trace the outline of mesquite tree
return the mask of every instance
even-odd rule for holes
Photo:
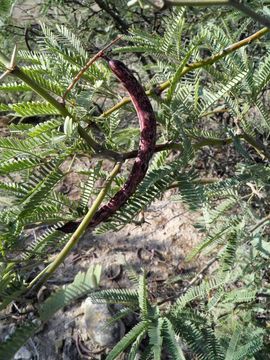
[[[97,1],[101,10],[110,15],[115,26],[110,39],[109,30],[104,37],[111,47],[89,54],[76,35],[67,26],[42,24],[37,36],[37,45],[29,50],[15,48],[11,55],[0,52],[1,80],[0,91],[4,94],[0,111],[11,119],[9,127],[10,135],[1,139],[0,189],[9,199],[9,204],[0,213],[1,232],[0,297],[2,310],[14,299],[23,299],[47,280],[64,260],[88,228],[96,232],[117,231],[168,190],[174,188],[179,192],[173,199],[187,204],[191,211],[200,210],[203,216],[199,226],[206,237],[189,255],[189,260],[206,251],[211,253],[207,267],[199,271],[193,283],[171,298],[153,304],[148,297],[145,276],[138,276],[134,289],[93,292],[100,278],[100,268],[92,268],[84,275],[79,273],[73,283],[51,297],[39,307],[36,321],[18,329],[10,340],[0,348],[0,353],[11,358],[18,347],[37,331],[43,323],[61,307],[73,300],[88,293],[94,301],[124,303],[126,307],[119,317],[138,309],[141,321],[116,345],[107,358],[113,359],[129,348],[131,360],[139,353],[141,342],[147,343],[143,357],[159,359],[164,345],[165,353],[175,359],[195,358],[206,359],[264,359],[267,349],[266,314],[269,295],[269,279],[267,267],[269,260],[268,224],[269,220],[269,167],[270,153],[268,144],[270,121],[267,98],[270,75],[270,59],[267,46],[268,28],[255,29],[255,25],[243,17],[247,13],[245,5],[236,8],[244,13],[220,11],[223,21],[209,19],[212,9],[205,12],[180,8],[165,11],[162,26],[150,34],[148,24],[130,30],[128,22],[122,20],[113,2]],[[73,159],[85,156],[93,160],[91,169],[84,169],[85,180],[78,200],[74,201],[60,191],[58,185],[69,173],[78,171],[73,166]],[[211,163],[210,152],[230,147],[236,160],[229,170],[221,163],[213,164],[213,177],[203,177],[198,164],[203,150],[210,154],[206,161]],[[27,239],[27,229],[46,225],[46,230],[35,239]],[[42,272],[37,271],[37,265],[46,261],[53,248],[58,253]],[[140,10],[139,2],[133,2],[128,18],[132,19],[131,13]],[[201,279],[213,262],[217,264],[215,271]],[[259,23],[264,20],[253,9],[250,16]],[[155,17],[144,12],[151,6],[141,12],[151,23]],[[120,27],[124,37],[114,39]],[[110,172],[102,166],[110,162]],[[134,113],[138,123],[130,122]],[[244,19],[241,24],[230,19]],[[202,16],[204,26],[197,25]],[[133,161],[130,172],[126,165]],[[182,350],[176,336],[181,337]]]

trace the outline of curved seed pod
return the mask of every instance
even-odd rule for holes
[[[108,62],[110,68],[126,89],[136,110],[139,121],[140,129],[140,140],[138,153],[128,179],[121,189],[116,193],[110,201],[98,210],[89,225],[89,227],[95,227],[100,223],[107,220],[112,215],[120,208],[135,191],[138,185],[143,179],[147,171],[149,162],[154,152],[156,139],[156,119],[150,102],[143,88],[131,72],[121,61],[115,60],[111,60],[104,56],[104,57]],[[60,229],[66,233],[75,231],[79,224],[74,222],[69,222]]]

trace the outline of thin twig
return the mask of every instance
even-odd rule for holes
[[[155,152],[158,152],[166,150],[183,150],[183,148],[182,144],[178,143],[169,142],[167,143],[161,144],[157,144],[155,147]],[[138,150],[135,150],[125,153],[122,154],[122,158],[125,160],[133,158],[137,156]]]
[[[125,18],[122,18],[114,11],[102,0],[95,0],[95,3],[112,18],[114,21],[117,29],[122,32],[126,34],[128,33],[129,24],[126,23],[124,19]]]
[[[89,60],[86,64],[79,72],[74,78],[71,83],[66,90],[62,97],[62,101],[64,102],[67,95],[72,89],[75,85],[80,79],[83,75],[94,62],[102,56],[104,55],[104,51],[105,51],[122,38],[122,35],[119,35],[112,41],[95,55],[91,58]]]
[[[204,274],[205,274],[212,264],[218,260],[218,257],[213,257],[215,258],[210,259],[206,264],[195,276],[181,292],[180,294],[178,293],[174,295],[162,300],[159,303],[158,301],[158,305],[161,305],[169,301],[171,301],[176,299],[180,296],[187,292],[187,291],[197,280],[201,280],[203,275]]]
[[[267,27],[270,28],[270,21],[269,17],[259,14],[256,12],[251,8],[242,2],[241,2],[237,0],[229,0],[229,4],[231,5],[238,10],[250,17],[254,20],[262,25]]]
[[[95,150],[95,155],[99,157],[99,156],[115,161],[122,161],[123,157],[120,153],[114,151],[109,149],[107,149],[102,145],[98,144],[86,131],[86,130],[79,125],[78,126],[78,131],[79,135],[83,138],[88,145]]]
[[[256,12],[242,1],[236,0],[164,0],[164,7],[181,6],[200,6],[204,7],[213,6],[231,6],[243,13],[262,25],[265,26],[269,28],[270,26],[270,18],[260,14]]]
[[[215,258],[210,259],[206,264],[195,276],[184,289],[183,292],[185,293],[197,280],[201,279],[203,274],[210,268],[212,264],[218,260],[218,257],[213,257]]]
[[[241,137],[255,149],[263,158],[268,158],[266,159],[270,160],[270,153],[266,146],[260,141],[261,140],[256,139],[245,132],[243,130],[241,135],[240,133],[240,137]]]
[[[15,44],[12,54],[11,59],[9,63],[5,63],[6,67],[6,71],[0,76],[0,80],[3,80],[6,76],[10,74],[15,70],[16,66],[16,62],[17,48],[17,44]]]
[[[250,232],[254,232],[256,230],[265,223],[269,221],[270,221],[270,214],[268,215],[258,222],[250,231]]]
[[[216,177],[210,178],[206,178],[200,178],[193,181],[191,183],[204,185],[211,184],[221,181],[221,179]],[[174,181],[167,189],[167,190],[179,187],[182,184],[178,181]]]

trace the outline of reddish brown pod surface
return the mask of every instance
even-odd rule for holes
[[[94,227],[104,221],[108,220],[110,216],[114,214],[127,200],[135,191],[138,185],[143,179],[147,171],[150,160],[154,152],[156,139],[156,121],[154,112],[151,104],[143,88],[131,72],[121,61],[115,60],[111,60],[106,57],[104,57],[108,62],[110,68],[128,92],[137,114],[140,127],[140,140],[138,153],[129,176],[126,182],[123,186],[113,197],[108,203],[104,205],[97,211],[88,227]],[[78,227],[79,223],[69,222],[61,228],[62,231],[67,232],[73,232]]]

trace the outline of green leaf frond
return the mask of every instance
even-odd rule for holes
[[[147,329],[147,327],[144,327],[146,328],[142,331],[141,332],[133,342],[133,343],[130,349],[128,356],[128,360],[135,360],[137,357],[139,352],[139,348],[142,342],[146,335]]]
[[[9,125],[9,129],[11,132],[11,134],[17,134],[24,135],[27,131],[33,127],[33,125],[32,124],[22,123],[14,124],[16,123],[10,123]]]
[[[64,93],[65,89],[65,86],[59,82],[55,80],[53,80],[53,74],[50,74],[50,72],[47,72],[43,74],[41,71],[33,71],[33,69],[24,68],[24,73],[28,75],[32,79],[43,88],[56,95],[60,96]]]
[[[123,304],[131,306],[138,306],[138,292],[134,290],[116,289],[112,289],[108,290],[103,290],[89,295],[93,302],[98,303],[112,303],[112,304],[116,303]]]
[[[201,117],[204,116],[205,112],[226,94],[230,92],[232,90],[240,83],[241,83],[247,74],[247,70],[243,70],[243,71],[239,73],[234,77],[229,80],[225,85],[221,86],[218,92],[214,93],[208,92],[210,91],[205,91],[204,94],[203,101],[201,105],[199,105],[198,110],[199,114],[197,114]]]
[[[140,275],[139,279],[138,294],[138,298],[141,316],[142,320],[146,320],[148,316],[148,305],[147,292],[147,288],[145,274],[141,275]]]
[[[209,48],[209,49],[213,50],[214,49],[218,51],[220,51],[227,47],[230,43],[232,41],[228,37],[225,31],[226,30],[221,27],[217,26],[213,24],[208,28],[203,28],[202,30],[202,34],[203,32],[205,42]]]
[[[165,23],[166,29],[163,35],[161,46],[161,50],[165,53],[170,53],[171,49],[175,48],[175,44],[177,44],[179,50],[179,43],[181,43],[182,27],[183,29],[184,21],[184,16],[185,8],[183,7],[178,10],[174,11],[172,15],[166,18]]]
[[[223,252],[221,256],[221,267],[222,271],[228,271],[232,268],[235,263],[236,259],[236,252],[239,239],[239,235],[236,231],[231,233],[227,241],[227,243]]]
[[[120,320],[121,320],[128,316],[133,314],[133,310],[123,306],[122,308],[113,315],[112,316],[106,323],[105,327],[107,327],[113,324],[114,324]]]
[[[74,221],[78,217],[71,214],[67,214],[63,212],[61,206],[43,204],[39,206],[35,205],[34,209],[30,209],[21,216],[19,218],[19,222],[24,226],[29,225],[33,226],[33,225],[37,226],[45,224],[56,224],[62,222]],[[10,222],[12,218],[21,214],[20,209],[15,216],[15,214],[10,214],[8,222]]]
[[[7,160],[15,156],[20,156],[23,154],[30,155],[31,157],[35,157],[40,158],[39,153],[38,155],[37,149],[50,142],[50,137],[45,134],[43,134],[35,138],[28,138],[24,140],[19,139],[15,137],[1,138],[0,141],[0,149],[5,150],[1,154],[2,159]],[[15,161],[16,163],[16,158]]]
[[[48,198],[48,199],[50,202],[52,204],[60,206],[61,208],[67,212],[74,213],[74,215],[80,216],[80,209],[78,209],[78,205],[76,201],[70,199],[68,196],[56,191],[52,191]]]
[[[204,192],[206,197],[210,200],[218,199],[219,198],[228,197],[228,202],[232,202],[236,201],[237,198],[236,194],[238,193],[236,191],[242,186],[250,179],[250,175],[246,174],[241,175],[237,176],[232,176],[231,178],[223,180],[210,184],[205,185],[204,188]],[[223,201],[219,207],[224,208],[230,207],[233,205],[224,205]],[[219,208],[215,210],[220,212]]]
[[[153,354],[153,360],[157,360],[161,359],[162,347],[163,341],[162,330],[164,319],[160,316],[154,323],[149,325],[148,329],[149,343],[151,347],[151,350]]]
[[[205,213],[204,215],[204,219],[203,219],[206,227],[213,226],[217,225],[218,223],[222,223],[226,226],[226,220],[224,223],[224,217],[228,216],[238,205],[239,203],[239,198],[237,195],[237,193],[232,191],[230,192],[227,190],[225,194],[226,198],[222,201],[214,208],[210,209],[204,208]],[[236,228],[238,224],[237,218],[233,219],[234,218],[230,217],[229,222],[232,221],[232,223]],[[223,191],[223,195],[224,197],[224,193]]]
[[[259,95],[265,88],[269,82],[270,78],[270,53],[267,54],[262,62],[260,62],[260,66],[255,72],[253,76],[253,82],[255,90],[253,95],[255,99],[259,96]]]
[[[203,326],[190,321],[191,320],[182,320],[182,323],[179,318],[174,321],[173,325],[175,333],[179,335],[183,341],[187,344],[191,350],[192,354],[200,359],[207,360],[224,360],[224,354],[220,343],[218,339],[210,325],[207,321],[203,324]]]
[[[80,42],[80,41],[67,27],[63,26],[57,25],[55,29],[50,28],[50,27],[43,23],[41,25],[42,31],[44,36],[40,37],[39,42],[40,48],[47,51],[54,52],[57,54],[61,54],[65,59],[69,59],[80,64],[80,65],[84,65],[87,59],[87,55]],[[73,60],[72,59],[77,59]]]
[[[31,187],[26,195],[21,202],[21,210],[20,217],[22,218],[32,213],[35,209],[35,208],[41,204],[48,193],[53,190],[57,183],[63,178],[64,174],[59,168],[59,162],[52,163],[54,162],[43,165],[32,175],[33,183],[29,182]]]
[[[141,358],[139,359],[144,360],[148,360],[153,359],[153,355],[151,346],[149,343],[146,348],[144,350],[141,355]]]
[[[36,125],[36,126],[29,128],[28,132],[26,133],[31,137],[37,137],[44,133],[47,133],[59,128],[62,124],[63,126],[63,120],[61,119],[52,119],[54,120],[49,120]]]
[[[17,56],[18,56],[18,60],[22,61],[24,63],[28,64],[28,63],[32,64],[43,65],[44,68],[46,68],[47,60],[47,58],[44,53],[37,51],[19,50]]]
[[[27,102],[25,103],[19,103],[11,105],[11,103],[9,106],[15,113],[18,116],[25,117],[29,117],[45,115],[59,115],[59,113],[57,109],[55,109],[55,107],[48,103],[42,102]]]
[[[11,83],[2,83],[0,86],[0,91],[4,91],[6,92],[10,91],[11,92],[17,92],[21,91],[25,92],[26,91],[30,91],[31,89],[27,85],[18,83],[17,82],[13,82]]]
[[[125,39],[135,44],[134,45],[121,47],[122,48],[116,48],[114,51],[119,53],[124,52],[144,52],[149,54],[153,54],[154,53],[157,57],[159,56],[164,57],[164,55],[162,51],[160,51],[161,39],[158,35],[154,34],[150,34],[147,32],[136,29],[133,29],[129,32],[132,34],[128,36],[124,36]]]
[[[187,53],[184,58],[181,62],[176,71],[171,81],[171,83],[167,93],[166,99],[167,103],[170,103],[173,97],[175,91],[178,85],[179,81],[182,76],[182,73],[184,68],[188,62],[194,50],[194,48],[191,48]]]
[[[74,52],[81,56],[84,60],[88,60],[88,55],[78,37],[76,37],[74,33],[69,30],[66,26],[62,25],[56,25],[56,28],[60,36],[58,36],[59,41],[66,47],[70,49],[73,48]]]
[[[87,209],[89,201],[95,190],[95,185],[100,175],[100,165],[98,165],[93,169],[89,170],[89,174],[88,178],[84,183],[82,190],[82,193],[80,199],[80,205],[81,205],[83,209]]]
[[[252,302],[256,300],[256,296],[257,290],[249,289],[244,289],[238,288],[240,289],[235,289],[228,292],[225,295],[223,302],[228,303],[245,303]]]
[[[0,182],[0,191],[2,192],[6,192],[19,198],[21,198],[25,196],[27,192],[27,190],[19,184],[14,182]]]
[[[237,327],[234,333],[233,333],[227,349],[225,356],[225,360],[234,360],[234,355],[236,351],[238,343],[240,339],[240,329]]]
[[[232,224],[228,223],[218,228],[212,232],[200,243],[195,247],[194,248],[188,256],[186,260],[190,260],[194,257],[199,254],[206,248],[210,246],[216,246],[222,243],[222,245],[225,241],[226,235],[231,233],[231,225]]]
[[[21,294],[25,289],[25,285],[23,280],[20,274],[16,273],[16,264],[13,262],[11,262],[5,267],[3,262],[1,262],[0,271],[1,275],[0,280],[0,312],[12,301],[12,299],[16,298],[21,295]],[[1,253],[3,254],[3,250],[2,243],[3,233],[1,239]],[[7,236],[11,235],[8,232]],[[2,256],[0,261],[3,261]]]
[[[187,173],[183,173],[176,176],[176,179],[179,191],[180,194],[173,197],[174,200],[179,200],[185,202],[189,206],[190,210],[196,210],[202,207],[205,201],[204,187],[197,182],[198,178],[198,174],[192,170]]]
[[[181,348],[180,343],[181,342],[177,341],[175,332],[171,323],[170,320],[165,317],[163,320],[162,332],[164,345],[169,353],[172,360],[186,360],[186,358]]]
[[[0,112],[6,112],[10,111],[10,107],[8,105],[4,104],[0,104]]]
[[[136,29],[133,29],[130,31],[131,35],[123,37],[127,40],[133,43],[135,45],[125,46],[120,48],[116,48],[114,52],[142,52],[147,54],[156,55],[154,56],[161,60],[164,60],[169,57],[172,63],[176,63],[178,59],[182,57],[182,49],[181,45],[182,41],[182,33],[184,22],[184,7],[181,10],[175,11],[169,16],[168,16],[166,21],[167,23],[163,36],[155,34],[149,34],[148,32]]]
[[[40,255],[47,254],[47,253],[50,248],[54,248],[54,249],[60,245],[64,244],[69,240],[70,236],[71,235],[67,234],[63,235],[60,231],[56,230],[57,226],[59,226],[59,222],[58,224],[48,228],[43,234],[39,236],[34,238],[34,239],[26,248],[23,254],[22,253],[22,258],[25,260],[30,259],[34,256],[36,257]]]
[[[8,174],[13,172],[17,172],[21,170],[29,169],[34,168],[39,165],[41,164],[41,160],[39,158],[35,157],[22,157],[20,158],[15,158],[4,161],[0,164],[0,173],[1,175]]]
[[[157,170],[166,163],[166,161],[170,152],[166,150],[164,151],[162,151],[154,155],[152,159],[149,167],[149,171],[156,170]]]
[[[171,313],[176,316],[178,312],[179,314],[187,304],[198,298],[203,298],[207,296],[210,292],[211,291],[220,287],[224,286],[228,280],[222,275],[211,278],[207,281],[202,282],[200,285],[192,287],[183,295],[177,300],[175,304],[172,308],[170,312]]]
[[[14,4],[14,0],[3,0],[1,4],[1,9],[0,11],[1,15],[5,15],[10,12],[13,4]]]
[[[260,99],[257,99],[255,103],[262,117],[262,123],[256,124],[256,128],[261,132],[259,133],[263,133],[263,130],[267,131],[268,134],[270,131],[270,117],[269,112],[265,106]]]
[[[234,354],[234,359],[237,360],[244,360],[248,358],[252,359],[253,354],[254,355],[262,348],[263,344],[263,336],[262,331],[258,331],[256,334],[255,332],[250,340],[250,341],[240,347]]]
[[[148,327],[148,323],[144,321],[142,321],[136,325],[119,341],[106,357],[106,360],[112,360],[116,359],[118,355],[119,355],[129,347],[139,336],[144,336],[141,334],[144,334]]]
[[[70,81],[65,85],[67,86],[72,79],[86,63],[88,59],[87,54],[80,43],[80,40],[69,30],[64,26],[59,26],[55,29],[52,29],[45,24],[41,24],[43,35],[39,40],[39,47],[40,49],[49,53],[52,59],[58,58],[59,62],[58,63],[54,62],[54,65],[66,79],[68,74]],[[89,68],[83,76],[84,79],[93,80],[98,80],[103,79],[104,75],[103,71],[104,67],[101,63],[95,63]],[[65,73],[63,70],[62,66],[65,66]],[[69,47],[71,43],[73,47]]]

